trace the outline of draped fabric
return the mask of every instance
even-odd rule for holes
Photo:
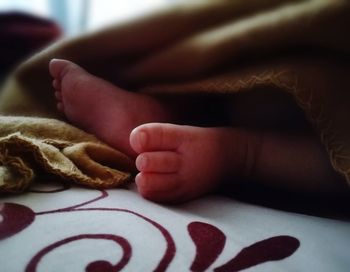
[[[51,139],[67,141],[59,130],[70,131],[69,143],[96,143],[83,133],[83,139],[75,135],[75,129],[64,122],[64,118],[55,109],[55,100],[51,90],[51,79],[48,72],[48,61],[53,58],[64,58],[77,63],[90,72],[129,90],[161,95],[206,94],[230,95],[240,92],[272,88],[290,94],[305,113],[324,145],[334,169],[350,181],[350,147],[348,117],[350,113],[350,98],[348,94],[350,83],[350,38],[348,34],[350,3],[346,0],[311,0],[289,1],[274,0],[260,1],[203,0],[199,1],[189,1],[109,27],[105,29],[55,43],[22,63],[6,82],[0,100],[0,110],[3,120],[1,152],[2,164],[6,167],[6,159],[12,151],[6,142],[19,131],[32,142],[45,138],[44,142],[52,142]],[[113,165],[106,166],[117,181],[129,179],[132,170],[129,159],[120,153],[116,161],[108,157],[108,162],[115,161]],[[86,174],[90,179],[75,177],[74,181],[96,187],[105,186],[103,176],[100,182],[94,182],[95,168],[91,166]],[[54,143],[58,153],[80,170],[86,166],[75,162],[64,152],[62,147]],[[20,126],[23,121],[31,121],[34,129],[36,121],[41,124],[31,135],[27,136],[27,128]],[[7,180],[2,178],[1,191],[16,187],[16,179]],[[99,162],[105,161],[104,155],[94,157],[95,152],[102,153],[96,148],[89,154]],[[34,170],[52,173],[60,172],[41,165]],[[60,121],[60,129],[52,131],[52,125]],[[26,156],[17,153],[16,158],[24,162]],[[15,145],[23,146],[21,140]],[[107,148],[102,142],[100,148]],[[30,178],[27,184],[34,180]]]

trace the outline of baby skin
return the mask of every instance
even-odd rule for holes
[[[208,128],[173,124],[180,121],[175,108],[158,98],[138,93],[129,92],[90,74],[74,63],[64,60],[55,59],[50,62],[49,69],[52,76],[58,110],[62,112],[71,123],[84,130],[95,135],[108,144],[135,159],[136,166],[139,171],[135,179],[138,190],[143,197],[158,202],[181,202],[196,198],[215,190],[223,180],[230,180],[229,186],[241,180],[249,178],[262,180],[272,186],[305,192],[336,192],[341,190],[341,184],[334,181],[337,177],[331,168],[326,155],[322,148],[312,135],[299,134],[293,135],[231,127],[214,127]],[[300,161],[290,158],[304,158]]]

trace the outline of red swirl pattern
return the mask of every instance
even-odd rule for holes
[[[99,201],[108,197],[108,193],[102,190],[100,195],[89,200],[68,207],[44,211],[35,213],[32,209],[24,205],[12,203],[6,203],[0,204],[0,239],[8,239],[27,228],[34,222],[36,217],[51,214],[90,212],[96,211],[100,214],[106,212],[112,212],[128,214],[140,219],[159,232],[166,245],[165,251],[155,267],[152,271],[162,272],[167,270],[175,257],[177,250],[174,239],[166,228],[159,223],[142,214],[130,210],[118,208],[85,208],[86,205]],[[262,240],[255,243],[244,248],[229,261],[212,269],[217,272],[221,272],[238,271],[261,264],[268,261],[276,261],[281,260],[290,256],[297,250],[300,244],[299,240],[293,237],[286,235],[281,235]],[[122,250],[122,255],[120,260],[116,260],[114,264],[104,260],[97,260],[90,263],[85,267],[85,271],[92,272],[102,271],[107,272],[111,272],[120,271],[127,267],[133,252],[132,246],[128,239],[118,234],[81,234],[68,237],[46,246],[38,251],[29,261],[25,268],[25,272],[33,272],[37,271],[40,264],[44,257],[65,245],[86,239],[99,239],[111,241],[118,245]],[[226,239],[225,233],[217,227],[205,222],[194,221],[187,224],[187,230],[196,250],[194,259],[187,269],[190,271],[206,271],[215,264],[225,247]],[[50,190],[46,193],[57,193],[68,188],[63,188],[56,190]]]
[[[113,265],[106,261],[101,260],[90,263],[86,268],[86,272],[99,272],[97,271],[114,272],[121,271],[125,266],[128,262],[131,256],[132,252],[131,246],[127,240],[122,237],[108,234],[83,234],[76,236],[67,238],[46,247],[36,254],[28,264],[25,270],[27,272],[35,272],[39,263],[43,256],[47,254],[51,251],[61,246],[78,240],[85,239],[104,239],[113,241],[118,244],[119,244],[123,251],[123,255],[120,261],[115,265]]]

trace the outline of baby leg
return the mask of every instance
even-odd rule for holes
[[[296,132],[292,133],[282,132],[267,132],[260,133],[260,148],[255,154],[255,165],[251,175],[254,180],[261,182],[270,187],[298,193],[318,195],[331,195],[346,192],[346,184],[344,178],[333,170],[327,152],[320,142],[317,135],[310,132]]]
[[[277,89],[265,88],[261,88],[247,92],[243,92],[235,95],[228,105],[228,109],[231,117],[231,124],[234,126],[243,126],[252,130],[260,131],[261,147],[256,159],[253,176],[255,180],[262,182],[271,187],[276,188],[280,188],[301,193],[333,193],[346,187],[343,178],[333,170],[327,154],[318,137],[307,120],[304,112],[298,105],[292,95]]]

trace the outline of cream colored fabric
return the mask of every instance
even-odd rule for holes
[[[334,168],[350,180],[350,147],[348,119],[350,112],[350,99],[347,91],[350,85],[349,63],[350,51],[350,37],[347,32],[350,21],[350,2],[346,0],[268,0],[264,1],[254,0],[247,1],[243,0],[202,0],[198,1],[188,1],[105,29],[68,40],[62,40],[34,56],[20,66],[7,81],[0,100],[0,113],[9,116],[33,116],[32,122],[42,122],[37,117],[63,119],[55,109],[55,101],[51,89],[51,80],[47,68],[50,58],[64,58],[78,63],[90,72],[113,82],[129,90],[160,94],[197,93],[205,92],[226,94],[257,89],[261,87],[273,88],[291,93],[305,112],[317,130],[328,152]],[[18,131],[14,130],[1,134],[7,139]],[[56,140],[66,140],[60,138],[61,133],[57,130],[53,133]],[[74,164],[80,171],[85,164],[75,162]],[[86,142],[73,136],[73,143]],[[32,138],[36,141],[39,136],[34,133]],[[88,183],[84,178],[77,182]],[[118,163],[114,166],[120,170]]]

